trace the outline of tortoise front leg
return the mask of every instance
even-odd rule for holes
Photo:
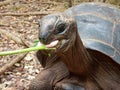
[[[55,61],[53,65],[50,65],[50,67],[48,67],[42,70],[38,75],[33,81],[31,81],[29,88],[29,90],[53,90],[53,86],[55,86],[55,82],[56,83],[68,76],[69,76],[69,74],[68,70],[63,63],[64,62],[59,61]]]
[[[44,71],[43,69],[33,81],[32,80],[29,88],[29,90],[84,90],[84,88],[83,87],[79,85],[79,83],[76,79],[72,79],[72,81],[70,78],[64,77],[60,77],[63,79],[59,81],[56,75],[57,75],[54,71],[49,69],[45,69]]]
[[[58,58],[56,60],[56,57],[54,61],[53,57],[55,56],[48,57],[41,53],[41,51],[38,51],[37,53],[37,57],[41,64],[45,69],[41,71],[33,81],[31,81],[29,88],[29,90],[83,90],[82,87],[81,88],[80,86],[76,84],[76,85],[70,82],[71,81],[69,77],[68,80],[67,77],[71,76],[69,74],[69,72],[67,68],[63,62]],[[67,80],[66,82],[66,78]],[[76,83],[78,83],[77,81]],[[80,87],[81,89],[79,89]]]
[[[53,89],[56,90],[86,90],[84,88],[78,85],[72,83],[66,82],[67,83],[62,83],[56,84],[55,88]]]
[[[84,90],[86,89],[82,87],[80,83],[81,82],[76,79],[77,78],[70,79],[72,78],[68,78],[64,79],[61,81],[57,83],[56,84],[54,88],[54,90]]]
[[[29,90],[52,90],[53,82],[56,76],[54,72],[48,69],[49,70],[44,70],[40,72],[34,80],[32,80],[29,86]]]

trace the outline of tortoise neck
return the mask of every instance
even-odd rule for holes
[[[76,40],[73,46],[67,51],[63,54],[62,53],[63,60],[62,58],[63,61],[67,66],[71,73],[72,72],[74,74],[79,75],[83,75],[84,77],[86,73],[87,76],[90,70],[91,72],[90,68],[91,69],[92,60],[90,56],[87,51],[83,45],[83,44],[77,32],[75,33],[77,33],[76,36]]]

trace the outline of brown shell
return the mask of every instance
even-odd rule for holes
[[[112,58],[116,63],[120,64],[120,10],[113,6],[99,3],[85,3],[81,4],[71,8],[63,13],[71,17],[75,18],[76,22],[77,20],[77,25],[80,36],[83,42],[85,47],[90,49],[100,51],[100,52],[105,54]],[[98,58],[100,58],[99,56]]]

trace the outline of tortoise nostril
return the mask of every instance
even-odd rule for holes
[[[46,44],[48,40],[49,34],[47,33],[43,34],[40,34],[39,36],[39,40],[44,44]]]
[[[46,43],[47,39],[46,37],[39,37],[39,39],[42,43]]]

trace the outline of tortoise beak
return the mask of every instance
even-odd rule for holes
[[[50,43],[51,44],[46,44],[45,46],[48,48],[52,48],[58,45],[59,41],[60,40],[56,40]],[[39,42],[37,46],[41,46],[45,44],[41,43],[43,42]]]
[[[56,40],[52,42],[51,43],[46,45],[47,48],[51,48],[57,46],[57,45],[59,41],[60,40]]]

